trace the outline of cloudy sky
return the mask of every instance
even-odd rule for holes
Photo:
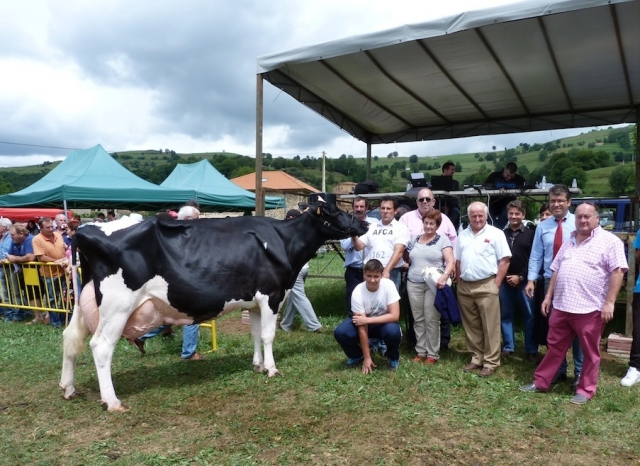
[[[257,57],[299,47],[434,19],[465,11],[510,3],[514,0],[380,1],[368,0],[279,0],[273,3],[262,0],[127,0],[3,0],[0,4],[0,109],[3,117],[0,127],[0,166],[26,165],[64,158],[72,149],[84,149],[99,143],[109,152],[142,149],[171,149],[181,153],[224,150],[249,155],[255,154],[255,94]],[[366,147],[265,81],[263,151],[287,157],[297,154],[317,156],[325,150],[331,158],[345,153],[364,157]],[[402,155],[434,155],[489,150],[491,146],[512,147],[521,142],[547,141],[586,130],[549,132],[379,146],[374,146],[374,154],[383,155],[396,150]]]

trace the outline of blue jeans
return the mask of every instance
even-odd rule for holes
[[[389,360],[399,360],[400,355],[399,349],[402,333],[399,324],[395,323],[375,324],[368,324],[368,335],[370,339],[374,338],[383,340],[387,348],[385,355]],[[353,323],[351,319],[346,319],[334,330],[334,336],[336,340],[340,345],[348,358],[358,358],[363,356],[362,350],[360,346],[359,338],[357,328]]]
[[[199,333],[199,324],[193,324],[191,325],[185,325],[183,328],[183,337],[182,352],[181,356],[183,359],[187,359],[191,357],[196,353],[198,341]]]
[[[62,309],[62,294],[66,286],[66,282],[63,277],[44,277],[44,282],[48,293],[43,298],[48,298],[48,307],[54,309]],[[57,312],[49,312],[50,322],[53,327],[59,327],[64,325],[65,319],[65,313]]]
[[[150,338],[152,338],[158,335],[167,328],[171,326],[168,325],[162,325],[152,330],[141,337],[140,336],[140,340],[144,342],[145,341]]]
[[[199,325],[197,324],[183,326],[183,340],[181,358],[187,359],[194,355],[197,349],[199,334]],[[144,335],[139,339],[143,342],[158,335],[167,328],[171,326],[167,325],[162,325]]]
[[[514,328],[513,321],[515,312],[516,302],[518,303],[522,314],[524,323],[525,351],[528,354],[536,354],[538,350],[538,346],[534,341],[534,314],[533,309],[534,299],[527,296],[525,292],[526,281],[515,287],[510,286],[505,280],[502,284],[500,290],[499,295],[501,311],[501,326],[503,341],[503,351],[508,352],[514,352],[515,348]]]
[[[398,267],[393,269],[390,273],[390,280],[394,282],[395,285],[398,292],[400,292],[400,288],[402,279],[402,271],[401,273],[402,267]]]
[[[1,298],[4,303],[15,303],[22,304],[21,290],[15,273],[12,273],[8,276],[5,275],[4,270],[0,267],[0,279],[2,282],[2,294]],[[23,321],[25,317],[25,313],[22,309],[10,307],[2,307],[0,312],[3,311],[6,322],[13,321]],[[9,295],[9,290],[11,290],[11,298]]]

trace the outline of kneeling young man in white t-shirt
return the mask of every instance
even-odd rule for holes
[[[353,316],[343,321],[334,331],[334,336],[348,357],[347,366],[353,367],[362,363],[362,374],[370,373],[376,366],[371,357],[371,352],[368,339],[373,338],[383,340],[387,348],[385,355],[388,359],[388,368],[395,371],[399,364],[399,349],[402,333],[399,325],[400,309],[399,301],[400,297],[393,282],[386,278],[382,278],[384,267],[378,259],[371,259],[364,266],[363,273],[365,281],[355,288],[352,295],[352,308]]]

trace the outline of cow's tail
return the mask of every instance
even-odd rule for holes
[[[69,324],[63,333],[63,360],[61,377],[59,386],[62,390],[65,399],[73,398],[76,394],[74,383],[74,376],[77,357],[85,348],[85,341],[89,333],[80,304],[79,282],[78,275],[78,266],[75,260],[75,251],[73,251],[74,260],[72,260],[72,279],[75,292],[76,291],[73,315]]]
[[[75,295],[73,314],[70,323],[63,333],[64,341],[64,358],[70,357],[74,359],[85,349],[85,341],[90,332],[88,327],[85,322],[84,315],[81,308],[81,302],[80,283],[78,267],[76,255],[75,241],[72,244],[72,282]]]

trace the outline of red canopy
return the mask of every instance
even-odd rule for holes
[[[63,212],[61,209],[47,208],[0,208],[0,217],[4,217],[16,222],[28,222],[29,220],[33,220],[37,221],[41,218],[46,217],[54,218],[56,214]],[[73,213],[71,211],[67,211],[69,220],[73,217]]]

